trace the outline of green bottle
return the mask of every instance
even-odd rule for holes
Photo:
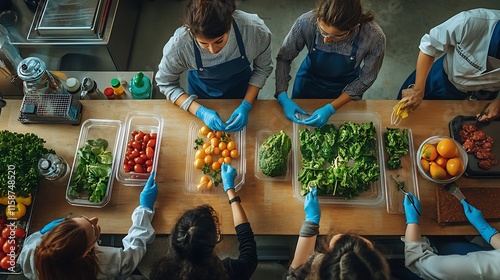
[[[129,89],[133,99],[149,99],[151,96],[151,83],[150,79],[141,72],[138,72],[131,80],[129,85]]]

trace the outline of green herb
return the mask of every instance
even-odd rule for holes
[[[371,184],[380,178],[380,172],[376,156],[374,155],[376,139],[373,123],[359,123],[347,122],[339,126],[338,131],[333,124],[328,124],[312,131],[306,128],[299,131],[300,149],[302,156],[302,168],[299,173],[298,178],[302,189],[301,194],[306,195],[311,187],[317,186],[318,195],[338,195],[348,199],[352,199],[370,188]]]
[[[260,147],[258,155],[258,163],[261,170],[263,174],[273,177],[280,176],[286,174],[287,169],[287,165],[288,155],[291,149],[291,139],[285,132],[281,131],[280,132],[272,135],[265,140]]]
[[[39,159],[46,153],[55,153],[53,149],[48,149],[44,147],[45,140],[32,133],[23,134],[4,130],[0,132],[0,189],[2,196],[7,196],[10,191],[21,197],[27,197],[32,194],[37,190],[39,182],[42,176],[39,172],[37,167]]]
[[[111,152],[106,150],[108,146],[108,142],[104,139],[100,138],[95,140],[88,140],[77,152],[78,165],[72,177],[70,185],[70,193],[72,196],[79,197],[83,192],[89,195],[89,201],[95,203],[100,203],[105,195],[107,190],[107,187],[111,173],[113,156]]]
[[[218,186],[221,182],[222,184],[221,170],[212,170],[211,168],[211,164],[205,164],[202,169],[203,174],[208,175],[212,180],[215,186]]]
[[[197,137],[195,140],[195,144],[194,149],[197,150],[199,149],[199,147],[203,146],[204,142],[203,138],[201,137]]]
[[[398,192],[400,190],[405,191],[405,185],[404,181],[398,181],[395,177],[391,175],[392,179],[395,181]],[[398,176],[399,178],[399,175]]]
[[[408,129],[390,128],[386,128],[386,132],[384,134],[386,149],[388,156],[387,163],[388,169],[392,170],[402,168],[401,162],[401,158],[407,155],[409,147]]]

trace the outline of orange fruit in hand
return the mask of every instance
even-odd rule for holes
[[[421,158],[425,159],[429,161],[432,161],[436,159],[438,155],[438,153],[436,149],[437,148],[430,144],[425,144],[422,149],[421,154]]]
[[[433,161],[437,164],[443,168],[446,168],[446,164],[448,160],[448,159],[441,156],[441,155],[437,155],[439,156]]]
[[[464,166],[462,161],[460,158],[456,157],[452,158],[451,158],[447,161],[446,168],[447,173],[451,176],[455,176],[460,175],[460,173],[464,170]]]
[[[448,138],[445,138],[438,142],[436,149],[439,155],[440,155],[445,158],[452,158],[457,156],[458,154],[458,148],[456,144],[453,140]]]

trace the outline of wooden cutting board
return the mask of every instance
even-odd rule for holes
[[[460,189],[466,198],[466,200],[473,206],[482,211],[485,220],[500,219],[500,187],[460,187]],[[436,189],[437,219],[438,223],[443,224],[447,223],[468,222],[464,212],[462,204],[452,195],[447,192],[443,187],[439,186]]]

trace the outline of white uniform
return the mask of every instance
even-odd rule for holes
[[[145,207],[139,206],[134,211],[132,215],[132,225],[127,234],[122,240],[123,248],[107,247],[96,245],[94,249],[96,255],[100,266],[97,279],[126,279],[136,268],[146,253],[147,245],[155,240],[155,232],[151,224],[154,214],[154,212]],[[21,267],[25,276],[30,279],[37,279],[34,257],[36,247],[40,242],[43,235],[38,231],[26,238],[20,256],[19,254],[18,263]]]
[[[446,255],[440,256],[436,254],[429,244],[428,239],[424,237],[424,242],[405,242],[405,264],[408,269],[425,279],[461,279],[465,280],[476,279],[481,279],[485,280],[490,279],[500,280],[500,250],[482,251],[468,253],[467,255]]]
[[[454,16],[443,23],[431,29],[429,33],[424,35],[421,40],[419,48],[424,53],[431,56],[436,57],[446,54],[444,58],[443,67],[448,76],[449,81],[459,90],[465,92],[483,90],[492,91],[496,91],[500,90],[500,59],[488,57],[488,51],[491,38],[495,27],[500,18],[500,10],[484,9],[476,9],[462,12]]]

